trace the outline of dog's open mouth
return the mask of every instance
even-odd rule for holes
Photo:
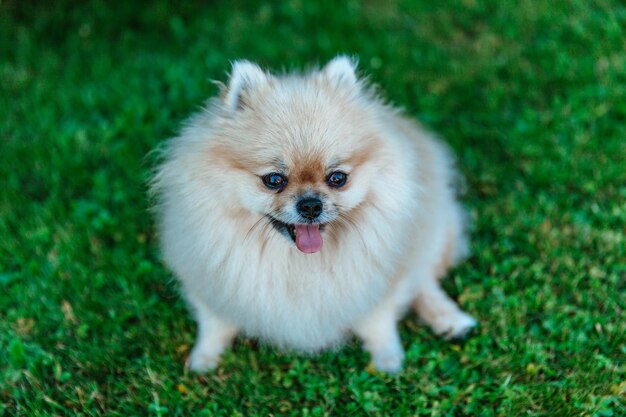
[[[325,226],[324,224],[315,223],[309,224],[310,223],[303,224],[299,223],[295,224],[291,224],[285,223],[272,217],[268,216],[273,227],[278,231],[291,239],[299,250],[305,253],[314,253],[320,251],[323,244],[323,240],[321,234]]]

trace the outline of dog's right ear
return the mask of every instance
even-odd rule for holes
[[[222,95],[225,104],[229,109],[236,110],[245,108],[248,104],[246,101],[246,94],[253,89],[264,85],[268,83],[268,76],[258,65],[246,60],[238,60],[233,63],[228,85]]]
[[[345,55],[338,55],[329,62],[322,70],[322,74],[330,81],[336,85],[340,85],[353,86],[357,84],[357,78],[356,74],[357,64],[357,59],[349,57]]]

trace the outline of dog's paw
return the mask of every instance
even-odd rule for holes
[[[220,359],[220,355],[210,350],[204,349],[194,348],[192,351],[185,364],[186,367],[192,371],[198,373],[205,373],[216,369],[219,364]]]
[[[372,364],[376,371],[392,374],[397,374],[402,370],[404,357],[404,352],[401,346],[389,346],[388,349],[371,353],[371,358]]]
[[[477,321],[472,316],[462,311],[458,310],[438,317],[432,325],[433,330],[436,334],[445,338],[446,340],[464,338],[477,325]]]

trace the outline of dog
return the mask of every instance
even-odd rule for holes
[[[454,185],[457,177],[450,151],[441,141],[387,103],[358,75],[355,59],[340,55],[322,67],[305,73],[271,74],[250,61],[236,61],[220,94],[188,120],[180,134],[168,142],[151,184],[157,199],[158,232],[164,261],[180,281],[183,294],[198,323],[197,340],[187,363],[193,371],[204,372],[217,367],[221,355],[239,332],[282,348],[311,353],[338,346],[352,334],[361,339],[377,371],[395,373],[402,369],[404,354],[396,324],[411,307],[436,334],[449,338],[464,337],[477,323],[441,290],[440,279],[468,254],[466,216],[458,201]]]

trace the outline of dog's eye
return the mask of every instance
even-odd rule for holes
[[[338,188],[342,187],[346,184],[348,177],[348,175],[344,173],[339,171],[335,171],[328,176],[326,181],[329,186],[331,187]]]
[[[284,188],[287,184],[287,179],[283,175],[276,173],[271,173],[262,177],[262,180],[265,186],[270,189],[277,190]]]

